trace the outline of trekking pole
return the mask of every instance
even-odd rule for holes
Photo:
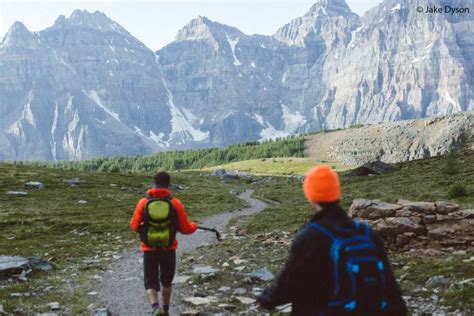
[[[216,234],[216,237],[218,241],[222,241],[222,238],[219,232],[215,229],[214,229],[200,226],[196,227],[201,230],[213,232]]]

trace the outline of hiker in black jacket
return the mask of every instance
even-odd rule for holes
[[[264,309],[273,310],[276,306],[292,303],[292,315],[364,315],[391,315],[402,316],[407,314],[406,306],[401,296],[401,292],[392,272],[381,238],[364,223],[352,221],[339,205],[340,187],[337,173],[327,166],[319,166],[309,171],[304,183],[304,192],[316,212],[312,219],[297,234],[291,246],[291,253],[284,267],[273,284],[264,290],[257,300]]]

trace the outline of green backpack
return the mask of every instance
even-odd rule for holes
[[[139,232],[141,241],[148,246],[159,249],[160,248],[166,248],[172,245],[175,239],[178,228],[178,224],[176,212],[171,201],[172,197],[164,198],[157,198],[147,197],[148,200],[143,213],[143,223],[140,227]]]

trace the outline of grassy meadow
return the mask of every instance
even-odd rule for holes
[[[214,279],[197,281],[199,286],[206,287],[211,294],[223,285],[246,288],[250,293],[255,286],[264,287],[265,283],[249,284],[243,279],[236,278],[233,264],[229,257],[235,256],[248,261],[242,273],[247,273],[259,268],[266,267],[276,274],[282,266],[288,254],[289,246],[287,242],[294,232],[311,217],[312,212],[301,190],[301,183],[296,179],[281,177],[274,177],[264,185],[258,184],[253,185],[256,197],[275,201],[280,204],[271,204],[267,209],[243,222],[231,224],[244,234],[239,240],[228,239],[207,251],[206,256],[198,258],[213,267],[219,267],[226,262],[231,264],[227,271],[218,274]],[[450,155],[398,164],[399,171],[391,174],[376,176],[355,176],[348,172],[341,173],[341,180],[343,196],[342,203],[346,210],[355,198],[379,199],[390,202],[395,202],[400,198],[416,201],[430,201],[445,200],[459,203],[463,209],[474,209],[474,154],[471,150]],[[403,295],[423,299],[437,296],[439,300],[436,304],[448,306],[451,311],[460,310],[470,315],[474,312],[474,286],[472,282],[461,286],[455,286],[459,281],[474,278],[474,264],[469,259],[473,254],[444,254],[440,256],[428,256],[418,250],[414,252],[390,252],[390,257],[403,291]],[[438,287],[425,286],[426,282],[431,276],[442,275],[449,278],[449,283]],[[453,198],[450,193],[452,188],[461,185],[465,190],[465,196]],[[227,303],[236,304],[230,296]],[[194,259],[200,252],[191,255]],[[188,268],[183,264],[183,272]]]
[[[69,313],[82,313],[90,302],[86,293],[92,290],[91,285],[93,275],[105,267],[108,261],[125,249],[138,246],[138,239],[130,230],[128,224],[138,200],[144,196],[152,181],[151,175],[103,173],[96,173],[8,164],[0,164],[0,255],[37,256],[52,263],[55,271],[48,273],[33,272],[26,283],[0,278],[0,302],[8,312],[20,314],[31,314],[35,312],[45,312],[50,310],[45,304],[51,302],[60,302],[62,306],[70,306]],[[198,219],[231,209],[243,207],[245,203],[228,192],[242,185],[240,181],[225,183],[214,177],[201,177],[195,173],[172,173],[172,183],[181,185],[186,189],[174,191],[172,195],[182,200],[191,219]],[[29,181],[40,181],[45,184],[45,189],[25,189],[25,183]],[[64,180],[79,178],[85,182],[76,187],[72,187]],[[6,195],[7,191],[28,191],[28,196],[18,196]],[[92,264],[83,262],[87,259],[97,261]],[[10,296],[17,292],[22,296]]]
[[[46,303],[58,301],[63,307],[62,312],[72,314],[85,313],[91,298],[87,293],[93,289],[94,275],[106,268],[107,264],[123,250],[138,246],[137,237],[130,232],[128,224],[136,203],[150,186],[152,173],[105,173],[17,164],[0,164],[0,255],[38,256],[54,264],[54,271],[47,273],[33,272],[26,283],[14,279],[0,279],[0,303],[8,313],[28,314],[50,311]],[[228,210],[243,207],[243,202],[228,192],[232,189],[254,188],[256,197],[279,202],[247,220],[232,224],[244,232],[242,239],[230,239],[206,249],[206,255],[192,254],[182,262],[192,264],[197,257],[199,263],[220,266],[233,255],[249,261],[247,269],[266,267],[276,273],[284,262],[288,251],[288,241],[297,228],[310,217],[311,211],[303,195],[299,180],[288,175],[301,174],[314,164],[313,160],[296,158],[258,159],[222,166],[227,169],[259,174],[272,175],[272,178],[255,176],[251,179],[224,181],[218,178],[202,175],[203,170],[172,173],[172,182],[185,188],[172,193],[184,202],[191,219],[198,219]],[[340,171],[343,195],[342,204],[347,209],[355,198],[368,198],[394,202],[400,198],[425,201],[448,200],[458,203],[464,208],[474,208],[474,152],[464,151],[445,156],[398,164],[399,171],[387,175],[363,177],[353,175],[342,166],[334,166]],[[390,253],[405,296],[428,297],[435,294],[440,297],[440,304],[466,311],[474,311],[474,286],[468,284],[464,286],[418,289],[429,277],[440,274],[447,275],[454,282],[474,277],[473,264],[464,262],[470,255],[427,257],[410,253]],[[196,284],[202,285],[202,295],[210,294],[218,287],[229,284],[249,288],[248,284],[231,273],[220,273],[212,280],[196,280]],[[42,181],[46,189],[25,189],[24,184],[28,181]],[[84,183],[72,188],[65,180],[79,177]],[[28,191],[25,197],[7,195],[6,191]],[[188,266],[183,264],[181,270]]]
[[[223,168],[228,171],[238,171],[256,175],[278,175],[283,176],[300,175],[304,175],[307,171],[309,169],[320,162],[310,158],[292,157],[284,157],[280,158],[264,158],[240,161],[202,169],[205,171],[212,171],[221,168]],[[329,163],[337,172],[348,170],[349,167],[339,163]]]

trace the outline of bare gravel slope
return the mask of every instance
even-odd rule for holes
[[[454,115],[423,119],[384,123],[349,129],[316,134],[307,137],[305,144],[306,148],[305,152],[307,157],[322,161],[338,162],[353,166],[357,166],[372,161],[379,160],[390,163],[400,162],[437,156],[446,153],[453,147],[459,147],[464,138],[470,146],[474,148],[474,112],[467,112]]]

